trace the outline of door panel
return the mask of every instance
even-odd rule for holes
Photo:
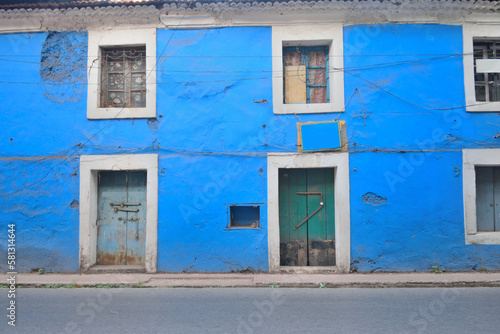
[[[328,220],[326,226],[326,239],[335,241],[335,211],[334,182],[335,170],[331,170],[333,171],[329,173],[327,169],[325,172],[325,182],[327,186],[325,188],[325,197],[324,202],[325,206],[324,208],[326,216]],[[335,247],[332,248],[335,249]]]
[[[476,186],[477,192],[476,196],[477,216],[477,230],[481,232],[490,232],[494,231],[495,212],[494,211],[494,184],[493,179],[494,173],[492,167],[476,167]]]
[[[128,202],[133,203],[141,203],[141,206],[130,206],[130,208],[138,209],[138,212],[128,212],[127,227],[127,264],[134,265],[144,264],[145,246],[146,211],[147,206],[146,199],[146,172],[129,172],[128,193]]]
[[[146,209],[146,172],[114,172],[102,171],[99,175],[98,198],[97,243],[97,265],[137,265],[144,264],[145,244]]]
[[[500,231],[500,168],[496,167],[495,166],[493,174],[494,194],[495,201],[494,214],[494,219],[495,223],[494,230],[496,232]]]
[[[293,229],[307,213],[307,198],[296,196],[296,192],[302,192],[306,191],[306,177],[307,175],[305,169],[291,171],[292,170],[283,170],[280,174],[280,191],[279,195],[280,199],[280,221],[286,222],[286,224],[280,224],[280,243],[281,265],[296,266],[307,266],[307,229]]]
[[[324,208],[324,201],[322,206],[320,204],[324,199],[326,186],[325,181],[325,169],[319,169],[317,170],[309,170],[307,176],[307,192],[320,192],[323,196],[313,195],[306,196],[308,199],[308,214],[312,214],[317,208],[322,207],[320,211],[309,219],[307,224],[308,236],[308,243],[309,261],[308,265],[313,266],[328,266],[328,249],[332,241],[326,241],[326,216]]]
[[[123,202],[127,201],[127,172],[101,172],[99,176],[98,199],[97,244],[97,264],[106,265],[122,265],[126,264],[126,225],[127,213],[122,211],[114,212],[112,207],[109,203],[114,201]]]
[[[297,266],[307,266],[307,260],[308,256],[307,247],[307,228],[300,228],[296,230],[292,229],[297,225],[298,225],[303,218],[307,216],[307,198],[303,196],[297,196],[296,192],[303,192],[307,191],[307,174],[305,169],[296,170],[296,173],[290,173],[292,184],[290,196],[292,200],[291,208],[294,212],[293,219],[293,224],[290,226],[292,241],[295,241],[294,246],[297,250]]]
[[[333,186],[334,174],[334,169],[281,169],[279,175],[280,241],[280,265],[285,266],[335,266],[335,255],[334,190]],[[293,229],[312,213],[320,209],[302,225],[295,230]]]
[[[477,226],[478,232],[496,232],[500,231],[500,167],[476,167],[476,204]]]

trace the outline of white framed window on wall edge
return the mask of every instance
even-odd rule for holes
[[[500,149],[465,149],[462,151],[463,163],[462,171],[463,179],[463,190],[465,233],[465,238],[466,244],[500,244],[500,195],[496,198],[495,194],[500,194]]]
[[[87,119],[138,118],[156,118],[156,28],[142,28],[134,29],[88,30],[88,74]]]
[[[333,69],[343,69],[343,26],[339,23],[333,24],[289,25],[272,26],[272,43],[273,95],[273,109],[275,114],[299,114],[343,112],[344,104],[344,73],[340,70]],[[292,54],[294,50],[301,54],[304,61],[300,64],[294,64]],[[289,63],[285,64],[285,54],[288,54]],[[290,99],[285,96],[289,94],[295,94],[294,98]],[[313,58],[317,58],[311,66],[306,64],[311,62]],[[296,97],[296,95],[303,95],[303,97]],[[294,89],[290,90],[293,84]]]
[[[500,25],[496,24],[465,24],[463,27],[463,51],[464,81],[466,104],[466,110],[469,112],[500,112]]]

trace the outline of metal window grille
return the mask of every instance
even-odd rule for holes
[[[476,59],[500,59],[500,40],[476,40],[473,41],[474,59],[475,89],[476,101],[487,102],[500,101],[500,73],[477,73],[476,68]]]
[[[137,108],[146,106],[146,50],[144,45],[137,47],[103,48],[101,50],[102,59],[101,68],[101,100],[100,98],[101,107],[112,108]]]
[[[283,49],[284,83],[284,103],[325,103],[330,102],[329,98],[328,51],[328,47],[324,46],[317,46],[315,47],[287,47]]]

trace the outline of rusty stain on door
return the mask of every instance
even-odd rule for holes
[[[97,265],[144,265],[145,245],[146,211],[147,206],[146,199],[146,171],[101,171],[99,174],[97,228]]]

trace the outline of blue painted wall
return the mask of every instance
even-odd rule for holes
[[[164,271],[235,271],[248,269],[267,270],[267,224],[266,141],[273,142],[272,135],[280,124],[273,120],[272,103],[253,103],[258,100],[272,101],[272,90],[270,74],[271,28],[233,28],[221,29],[179,31],[159,30],[157,50],[159,59],[157,92],[158,100],[158,111],[162,116],[158,129],[158,144],[163,152],[160,159],[158,244],[158,269]],[[260,203],[261,229],[227,230],[229,204]]]
[[[362,271],[388,270],[393,271],[426,271],[435,265],[448,270],[463,270],[478,269],[482,266],[491,269],[500,269],[500,246],[484,245],[465,245],[462,187],[462,148],[499,148],[497,136],[500,119],[497,113],[468,113],[461,107],[465,105],[463,82],[462,33],[461,26],[425,25],[397,25],[365,26],[346,26],[344,33],[345,96],[346,100],[356,91],[343,118],[348,124],[349,150],[354,153],[350,155],[351,217],[351,249],[352,267]]]
[[[449,54],[462,54],[462,32],[459,26],[427,25],[398,25],[364,26],[344,27],[345,100],[349,103],[344,114],[274,115],[272,109],[271,27],[188,30],[158,30],[157,118],[138,120],[86,120],[86,60],[87,34],[83,32],[0,35],[0,80],[3,109],[0,136],[0,210],[3,224],[15,222],[17,226],[18,270],[23,272],[45,267],[47,271],[78,271],[78,156],[85,154],[158,153],[159,164],[158,270],[170,272],[268,270],[266,152],[297,151],[296,121],[346,120],[350,157],[351,235],[352,267],[361,271],[382,270],[428,270],[434,264],[449,270],[468,270],[483,267],[500,270],[500,246],[465,245],[462,196],[461,148],[498,147],[496,136],[500,120],[498,114],[466,113],[463,108],[444,110],[464,105],[462,57]],[[227,230],[229,204],[260,203],[261,229]],[[6,245],[7,232],[0,234],[0,245]],[[5,263],[0,263],[0,270],[6,271]]]
[[[83,154],[158,153],[160,158],[158,241],[158,270],[163,271],[208,271],[267,270],[267,211],[266,152],[273,143],[281,144],[283,137],[274,135],[284,128],[284,122],[272,114],[271,63],[271,29],[265,27],[192,31],[158,31],[158,115],[156,119],[90,121],[86,119],[86,33],[50,33],[7,35],[0,36],[1,54],[12,56],[0,64],[0,80],[5,89],[1,94],[5,109],[0,138],[2,142],[1,209],[4,223],[17,223],[18,270],[22,272],[44,268],[48,271],[78,271],[78,204],[79,194],[78,157]],[[229,204],[260,204],[261,228],[248,230],[231,230],[227,229]],[[60,63],[46,65],[55,59],[63,59]],[[5,264],[1,263],[0,268],[5,271]],[[6,232],[0,239],[6,241]],[[59,43],[61,48],[54,50]]]
[[[1,270],[7,272],[7,224],[16,223],[16,270],[23,272],[45,268],[49,271],[78,271],[78,202],[79,196],[78,171],[78,143],[84,141],[87,134],[98,127],[88,123],[85,116],[86,104],[86,70],[87,34],[83,32],[73,33],[45,33],[0,35],[0,77],[2,112],[0,139],[0,213],[2,230],[0,237]],[[75,157],[67,158],[74,151]]]

